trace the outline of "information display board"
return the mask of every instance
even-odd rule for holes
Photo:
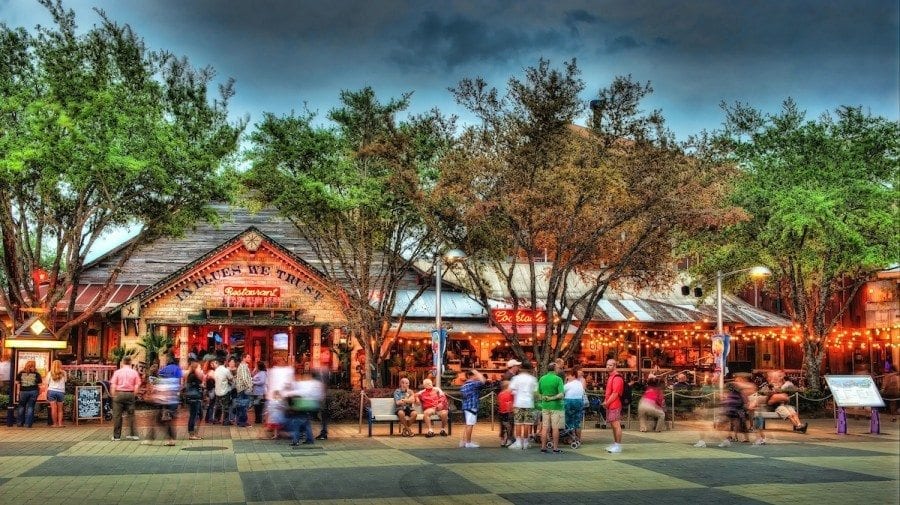
[[[826,375],[825,379],[831,391],[835,402],[838,407],[884,407],[885,405],[875,382],[873,378],[869,375]]]
[[[103,420],[102,411],[102,386],[81,386],[76,388],[75,393],[75,418],[76,426],[79,420],[98,419]]]

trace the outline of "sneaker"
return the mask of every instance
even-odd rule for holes
[[[444,437],[448,436],[447,432],[444,430],[440,430],[439,435],[443,437]]]
[[[121,441],[121,439],[122,438],[113,436],[112,438],[111,436],[111,441],[115,441],[116,442]]]
[[[430,431],[425,435],[426,438],[430,438],[435,437],[435,433]]]
[[[139,436],[134,435],[130,435],[125,437],[127,440],[131,440],[135,441],[140,440]]]
[[[704,440],[699,440],[698,442],[693,445],[693,447],[699,448],[703,448],[707,447],[707,446]]]
[[[464,440],[460,440],[458,444],[459,449],[460,448],[463,448],[467,446],[467,444]]]
[[[465,444],[465,448],[478,448],[481,446],[477,443],[473,442],[470,442]]]
[[[202,437],[195,435],[190,435],[189,438],[189,440],[202,440]]]
[[[530,443],[526,441],[526,442],[523,443],[522,448],[523,450],[527,450],[530,446]]]
[[[730,440],[726,439],[719,444],[718,443],[718,447],[723,448],[732,446],[732,442]]]
[[[521,442],[517,440],[508,446],[509,449],[519,450],[523,448],[522,444]]]
[[[807,430],[808,426],[808,423],[804,423],[800,426],[796,427],[794,427],[794,431],[805,434]]]
[[[621,453],[622,451],[620,444],[616,443],[615,443],[605,449],[610,453]]]
[[[755,441],[754,444],[755,445],[759,446],[760,445],[766,445],[766,440],[761,438]]]
[[[561,454],[562,452],[562,450],[558,449],[554,449],[552,452],[555,454]]]
[[[324,433],[320,433],[319,435],[314,438],[317,440],[327,440],[328,436]]]

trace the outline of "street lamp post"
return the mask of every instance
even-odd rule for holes
[[[445,346],[444,341],[442,322],[441,291],[442,287],[443,265],[451,266],[456,263],[463,261],[467,258],[466,253],[458,249],[452,249],[447,251],[442,255],[435,255],[435,271],[436,275],[435,292],[436,299],[435,306],[435,328],[432,332],[432,340],[433,362],[435,369],[435,386],[439,388],[443,369],[443,355]]]
[[[716,277],[716,336],[724,339],[723,316],[723,298],[722,283],[723,279],[740,273],[749,272],[752,278],[766,277],[771,275],[770,269],[764,266],[755,266],[724,273],[717,270]],[[726,371],[728,349],[723,349],[721,360],[721,369],[719,375],[719,389],[721,392],[724,388],[724,378]]]

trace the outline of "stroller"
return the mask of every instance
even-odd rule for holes
[[[589,405],[585,410],[585,415],[593,412],[599,417],[594,427],[604,429],[607,427],[607,422],[605,418],[605,408],[602,403],[600,395],[588,395]]]
[[[104,420],[108,421],[112,419],[112,398],[110,389],[110,385],[109,381],[102,380],[96,383],[102,387],[102,400],[101,409]]]
[[[575,429],[564,428],[560,430],[559,437],[559,445],[567,444],[573,449],[578,449],[582,443],[580,438],[577,434]],[[552,449],[552,442],[548,441],[548,449]]]

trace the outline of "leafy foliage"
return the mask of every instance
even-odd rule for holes
[[[227,103],[233,93],[231,82],[221,86],[219,99],[210,98],[207,88],[215,74],[210,68],[194,69],[186,60],[164,52],[150,52],[129,26],[118,25],[100,12],[100,24],[81,34],[77,33],[74,12],[64,9],[60,1],[40,0],[53,17],[53,26],[39,28],[32,34],[21,28],[0,27],[0,132],[0,237],[2,241],[2,302],[12,315],[15,307],[40,307],[54,312],[58,302],[67,296],[68,316],[59,333],[83,322],[107,302],[118,272],[116,266],[103,289],[88,308],[75,317],[73,312],[79,276],[88,254],[103,235],[121,227],[136,227],[140,233],[119,252],[120,267],[136,248],[159,237],[177,235],[200,218],[215,219],[208,202],[226,195],[220,177],[222,166],[235,150],[242,124],[231,124],[227,117]],[[47,289],[40,291],[30,275],[40,267],[49,272]]]
[[[424,196],[423,189],[434,185],[435,163],[448,143],[452,124],[435,112],[399,121],[395,117],[409,106],[409,94],[382,104],[370,87],[357,91],[342,91],[341,106],[328,113],[332,127],[315,126],[313,113],[293,114],[279,117],[267,113],[251,135],[253,146],[248,155],[252,165],[245,180],[251,198],[274,206],[294,224],[299,234],[310,243],[324,273],[334,284],[342,287],[346,316],[356,340],[366,351],[368,363],[380,366],[385,342],[397,336],[389,331],[396,300],[397,287],[414,261],[430,253],[434,246],[433,234],[420,212]]]
[[[772,289],[783,300],[786,311],[802,331],[807,379],[814,392],[819,386],[819,373],[829,335],[859,288],[876,272],[896,262],[900,256],[897,173],[900,150],[900,124],[863,113],[860,108],[843,107],[810,121],[792,100],[786,100],[780,113],[768,115],[745,105],[724,106],[727,116],[726,129],[717,139],[719,150],[742,171],[729,202],[742,208],[750,217],[706,238],[704,248],[716,243],[719,249],[707,260],[707,269],[737,268],[758,262],[773,269]]]
[[[644,115],[638,105],[652,89],[627,77],[617,78],[610,87],[599,90],[589,129],[572,125],[584,107],[579,97],[585,87],[574,59],[558,71],[543,60],[525,71],[524,78],[510,78],[505,96],[481,79],[464,79],[452,90],[458,101],[478,116],[483,124],[465,130],[459,146],[443,159],[433,214],[438,216],[447,241],[467,251],[474,260],[465,264],[468,286],[487,308],[491,297],[503,296],[512,307],[547,310],[547,324],[523,332],[548,337],[533,339],[531,349],[541,370],[554,358],[569,355],[578,347],[585,325],[580,325],[572,336],[567,332],[574,319],[589,320],[609,285],[657,286],[669,279],[674,237],[725,218],[713,204],[723,187],[710,183],[724,177],[722,167],[705,163],[703,158],[687,156],[666,131],[660,111]],[[520,359],[526,357],[517,328],[497,324]],[[488,278],[496,278],[505,292],[493,293]],[[543,253],[550,263],[537,259]]]

